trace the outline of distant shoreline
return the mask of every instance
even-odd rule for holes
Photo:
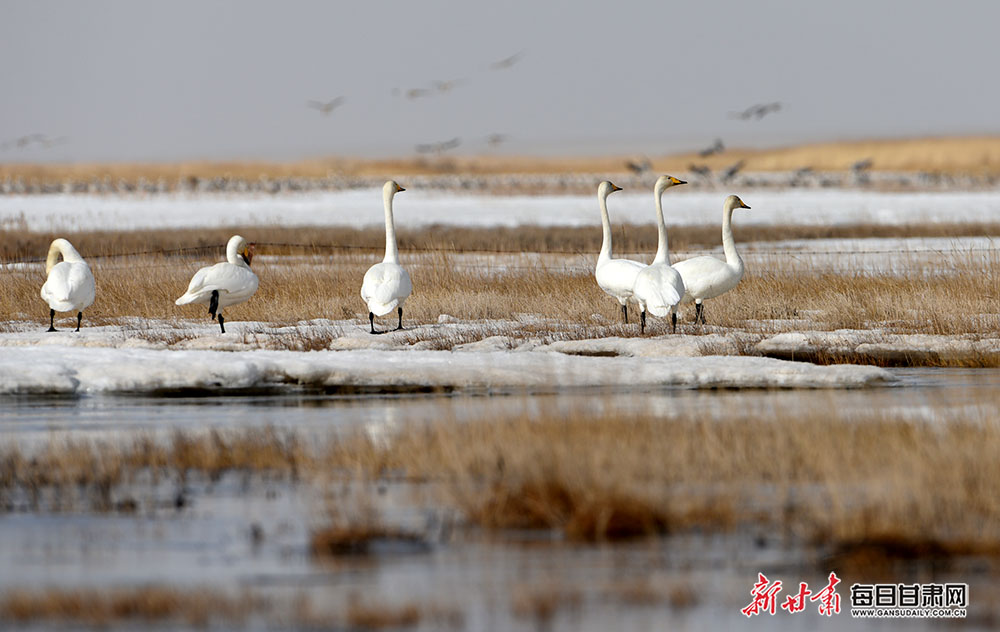
[[[601,174],[612,178],[619,174],[637,178],[649,173],[694,174],[701,167],[718,180],[726,169],[739,165],[739,173],[888,173],[988,177],[1000,175],[1000,136],[978,136],[872,140],[815,143],[768,149],[727,148],[708,157],[693,153],[662,156],[546,157],[489,155],[481,156],[450,156],[371,159],[332,157],[286,162],[250,161],[184,161],[178,162],[41,164],[37,163],[0,163],[0,183],[7,194],[15,187],[50,185],[65,187],[70,183],[79,188],[105,184],[113,188],[126,184],[133,187],[189,188],[200,180],[225,179],[259,183],[266,180],[339,180],[423,176],[555,176],[575,174]]]

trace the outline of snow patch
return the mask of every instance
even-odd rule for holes
[[[50,345],[6,348],[0,359],[0,394],[160,393],[195,390],[211,393],[232,390],[272,389],[292,385],[344,392],[473,391],[533,390],[546,392],[568,388],[595,387],[628,388],[837,388],[882,385],[895,381],[889,372],[873,367],[842,365],[827,367],[758,357],[581,357],[542,351],[515,353],[504,351],[392,351],[370,350],[301,352],[281,351],[251,351],[162,350],[127,348],[88,348]]]

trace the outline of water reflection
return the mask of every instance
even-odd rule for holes
[[[301,393],[265,396],[174,398],[103,396],[76,398],[10,398],[0,406],[0,435],[11,441],[30,442],[64,436],[111,439],[126,429],[152,433],[196,430],[274,426],[308,433],[333,431],[361,426],[376,434],[407,424],[449,419],[460,421],[490,420],[547,414],[568,417],[589,414],[619,416],[637,414],[658,416],[666,421],[696,417],[704,419],[763,418],[822,415],[834,409],[844,416],[869,416],[872,411],[926,421],[967,417],[1000,418],[1000,404],[995,396],[1000,380],[1000,369],[899,369],[900,386],[858,390],[691,390],[670,388],[659,390],[571,390],[553,394],[358,396],[351,397]]]

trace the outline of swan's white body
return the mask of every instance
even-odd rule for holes
[[[658,236],[658,248],[653,261],[650,265],[640,270],[636,277],[633,289],[633,294],[641,310],[641,320],[643,331],[645,324],[645,315],[647,311],[657,317],[662,317],[675,314],[676,306],[685,294],[685,286],[680,274],[670,266],[667,234],[662,207],[662,194],[669,187],[686,183],[670,176],[662,176],[657,180],[654,190]]]
[[[616,298],[621,306],[627,323],[627,302],[633,295],[633,289],[637,274],[646,266],[639,262],[626,259],[615,259],[611,258],[612,250],[612,241],[610,220],[607,208],[607,197],[611,193],[622,189],[605,180],[598,186],[598,197],[601,214],[603,233],[603,240],[595,271],[595,277],[598,284],[604,292]]]
[[[713,256],[699,256],[679,262],[673,266],[681,275],[686,289],[682,301],[689,302],[693,300],[697,304],[696,319],[702,314],[702,301],[713,298],[725,293],[737,286],[744,273],[744,264],[736,249],[731,225],[733,210],[737,208],[748,208],[738,196],[730,195],[724,203],[722,227],[722,236],[724,252],[726,257],[725,262]]]
[[[406,190],[393,181],[387,181],[383,188],[383,197],[386,235],[386,245],[384,258],[382,262],[374,265],[365,272],[360,294],[368,308],[374,333],[373,317],[386,315],[397,309],[400,316],[400,329],[401,325],[403,303],[413,290],[409,274],[399,263],[392,207],[392,203],[395,193]]]
[[[95,280],[89,267],[77,250],[66,239],[58,238],[51,243],[46,262],[47,279],[40,291],[40,295],[48,304],[52,312],[75,312],[79,314],[94,302],[96,291]],[[64,260],[57,263],[59,256]]]
[[[176,305],[196,303],[211,303],[213,292],[217,292],[218,300],[217,311],[221,324],[223,320],[221,313],[225,307],[244,302],[251,298],[258,288],[259,282],[257,275],[250,269],[253,248],[240,235],[234,235],[227,244],[227,261],[199,269],[193,276],[185,293],[175,301]]]

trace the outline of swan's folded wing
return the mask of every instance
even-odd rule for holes
[[[378,264],[367,271],[363,282],[361,296],[368,305],[370,311],[380,316],[386,314],[397,306],[399,302],[409,296],[412,290],[411,280],[405,269],[398,265]]]
[[[184,295],[174,302],[179,305],[195,302],[203,302],[209,300],[211,293],[215,291],[230,293],[237,297],[244,297],[248,298],[254,294],[258,286],[259,281],[256,275],[249,269],[224,262],[198,270],[192,278]]]

